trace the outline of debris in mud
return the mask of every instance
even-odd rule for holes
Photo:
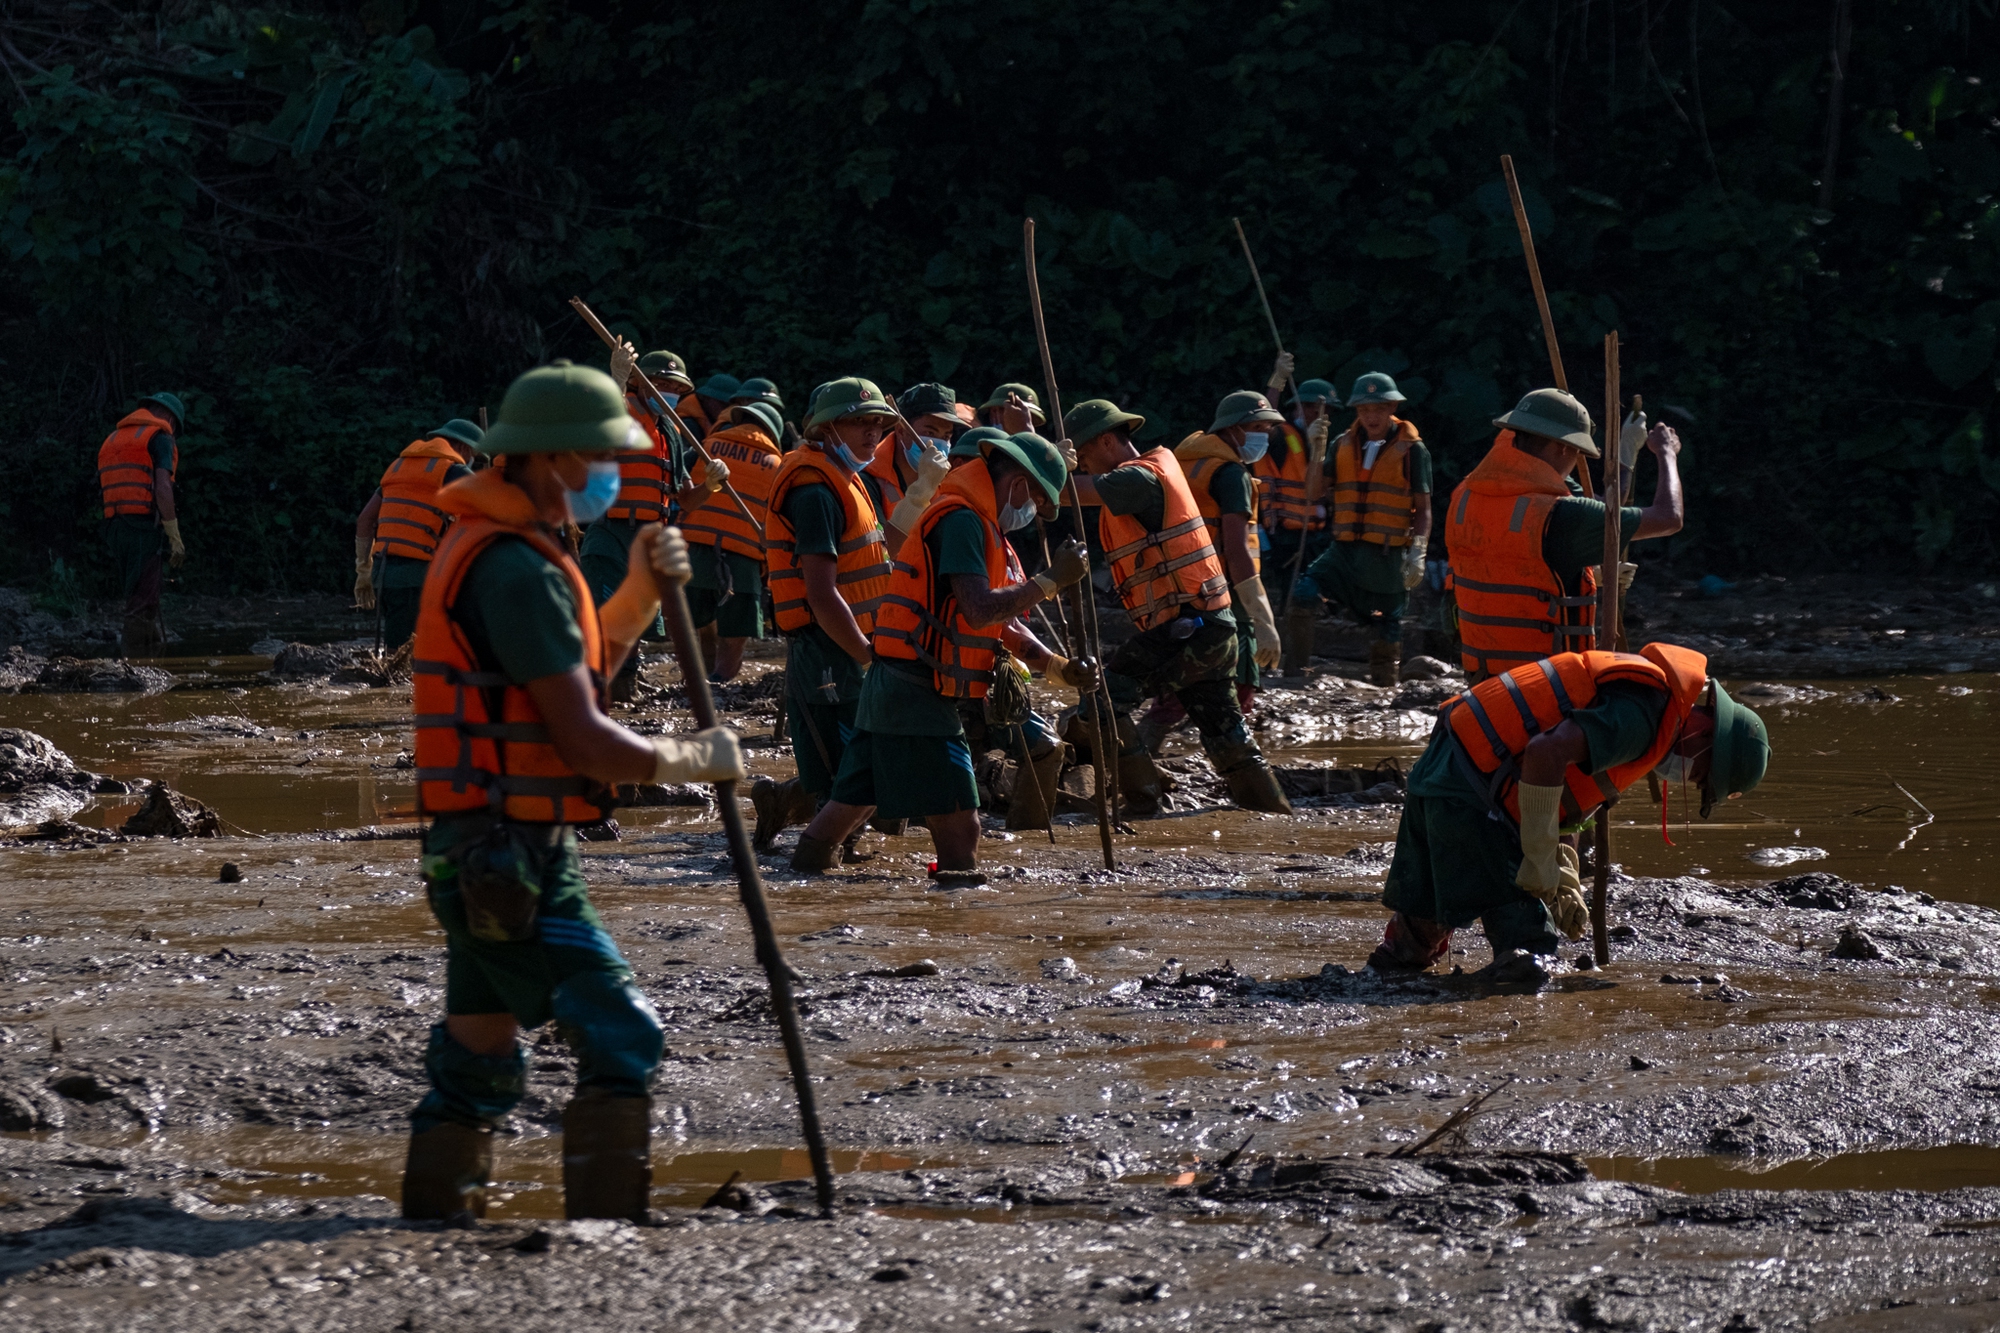
[[[1405,684],[1391,700],[1391,708],[1407,710],[1435,708],[1466,689],[1463,677],[1439,677],[1412,681]]]
[[[1289,800],[1297,804],[1322,804],[1338,806],[1365,806],[1402,803],[1406,777],[1394,759],[1386,759],[1369,768],[1340,768],[1337,763],[1312,763],[1271,766]]]
[[[1403,681],[1431,681],[1457,676],[1459,688],[1463,688],[1464,680],[1462,672],[1457,668],[1435,657],[1419,654],[1404,659],[1401,668]]]
[[[155,781],[148,785],[141,808],[120,826],[120,832],[130,836],[159,836],[175,838],[220,836],[222,830],[219,816],[202,802],[174,791],[163,782]]]
[[[32,685],[46,665],[46,659],[30,653],[19,643],[13,643],[0,658],[0,693],[16,693]]]
[[[0,728],[0,829],[19,829],[65,820],[88,803],[88,795],[98,781],[97,776],[76,768],[71,758],[46,738],[32,731]]]
[[[227,884],[240,883],[244,879],[243,874],[239,866],[232,862],[225,862],[220,869],[217,882]]]
[[[171,688],[175,684],[172,674],[158,668],[134,664],[120,659],[79,659],[60,655],[50,660],[37,675],[29,690],[40,693],[157,693]]]
[[[1829,957],[1847,960],[1875,961],[1883,959],[1887,956],[1873,938],[1858,926],[1849,924],[1842,927],[1838,940],[1828,954]]]
[[[618,808],[693,807],[705,808],[714,804],[713,787],[699,784],[668,784],[641,783],[637,784],[621,784],[615,788]]]
[[[272,668],[274,674],[282,676],[328,676],[350,665],[351,651],[337,645],[314,645],[302,643],[287,643],[275,653]]]
[[[1773,882],[1768,887],[1769,891],[1782,897],[1783,903],[1791,908],[1846,911],[1854,905],[1856,892],[1854,887],[1834,875],[1823,872],[1812,872]]]
[[[1780,867],[1802,861],[1825,859],[1829,854],[1825,849],[1807,846],[1788,846],[1784,847],[1769,847],[1756,849],[1748,854],[1748,859],[1761,866]]]

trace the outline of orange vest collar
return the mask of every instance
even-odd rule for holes
[[[1475,493],[1492,495],[1547,494],[1567,497],[1570,493],[1561,476],[1549,465],[1517,448],[1495,444],[1463,483]]]
[[[947,495],[961,496],[967,505],[993,526],[998,528],[998,505],[996,491],[987,462],[982,457],[950,472],[939,485],[937,499]]]
[[[406,458],[430,458],[447,459],[453,462],[462,462],[460,456],[451,442],[441,437],[432,437],[413,442],[402,451],[400,456]]]
[[[1204,458],[1212,458],[1229,463],[1241,463],[1240,454],[1217,436],[1206,432],[1197,432],[1187,437],[1173,448],[1174,455],[1185,463]]]
[[[120,420],[117,424],[118,429],[150,426],[171,431],[173,427],[172,418],[157,413],[146,407],[140,407]]]
[[[762,450],[776,456],[780,454],[780,450],[764,428],[747,423],[739,423],[715,430],[707,438],[713,440],[725,440],[737,443],[747,448]]]
[[[542,524],[531,500],[520,488],[506,481],[499,469],[488,469],[452,483],[438,491],[438,505],[461,518],[483,517],[507,527],[532,530]]]
[[[1655,642],[1644,645],[1639,654],[1666,672],[1670,690],[1676,698],[1693,702],[1707,686],[1706,655],[1678,645]]]

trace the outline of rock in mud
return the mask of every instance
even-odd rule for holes
[[[1887,956],[1874,939],[1858,926],[1848,925],[1842,928],[1838,941],[1829,952],[1829,957],[1850,960],[1874,961],[1883,959]]]
[[[1457,677],[1457,687],[1462,688],[1464,683],[1462,673],[1455,667],[1435,657],[1418,654],[1404,660],[1401,667],[1401,678],[1407,682],[1415,681],[1422,682],[1434,681],[1449,677]]]
[[[175,838],[220,836],[222,823],[214,811],[199,801],[174,791],[161,781],[148,784],[143,804],[120,828],[120,832],[132,836],[162,836]]]
[[[275,674],[283,676],[330,676],[350,665],[350,654],[348,650],[334,645],[313,645],[301,643],[287,643],[275,653],[272,669]]]
[[[157,693],[173,687],[174,677],[164,670],[116,659],[81,659],[59,656],[50,660],[37,675],[31,689],[40,693]]]
[[[1461,692],[1465,686],[1464,679],[1445,677],[1408,681],[1391,700],[1391,707],[1398,709],[1425,709],[1434,708]]]
[[[84,806],[97,779],[93,774],[77,769],[67,755],[38,733],[15,729],[0,729],[0,828],[20,828],[65,820]]]
[[[1779,897],[1785,905],[1794,908],[1845,911],[1853,906],[1857,889],[1835,875],[1823,872],[1813,872],[1775,881],[1768,886],[1768,890]]]
[[[18,642],[7,649],[4,657],[0,657],[0,693],[17,693],[32,685],[46,665],[46,659],[30,653]]]

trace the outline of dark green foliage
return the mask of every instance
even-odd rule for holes
[[[1887,0],[1855,6],[1830,208],[1821,211],[1833,3],[1723,7],[1711,0],[1198,3],[1193,0],[873,0],[823,5],[370,0],[356,8],[253,9],[173,0],[115,11],[20,0],[0,49],[13,116],[0,156],[4,438],[9,576],[41,578],[54,557],[101,579],[93,450],[140,392],[173,387],[191,406],[180,485],[194,588],[345,588],[352,519],[392,452],[429,425],[496,403],[514,374],[547,357],[603,358],[564,302],[579,294],[642,346],[680,351],[695,374],[769,375],[797,411],[813,383],[858,372],[890,387],[936,378],[980,398],[1002,379],[1040,380],[1021,271],[1020,219],[1040,220],[1042,284],[1065,397],[1114,396],[1167,441],[1203,424],[1224,392],[1262,384],[1272,349],[1229,219],[1243,217],[1301,376],[1393,372],[1451,483],[1490,438],[1489,418],[1549,374],[1496,158],[1516,156],[1575,389],[1601,415],[1601,336],[1617,326],[1626,347],[1624,386],[1684,430],[1692,523],[1677,547],[1698,569],[1994,561],[2000,442],[1990,440],[2000,326],[2000,25],[1988,0]]]

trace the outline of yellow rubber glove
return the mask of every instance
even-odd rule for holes
[[[748,776],[736,734],[727,727],[717,726],[696,733],[688,738],[656,737],[650,738],[658,758],[652,781],[658,784],[701,782],[743,781]]]
[[[1098,668],[1090,658],[1068,659],[1052,652],[1043,673],[1048,680],[1059,681],[1084,693],[1089,693],[1096,689],[1099,679]]]
[[[178,569],[184,565],[186,558],[186,550],[180,531],[177,519],[164,519],[161,523],[161,528],[168,541],[169,551],[168,563],[170,567]]]
[[[918,519],[951,469],[947,452],[932,445],[925,445],[918,461],[916,477],[892,511],[889,523],[905,534],[912,532]]]
[[[1560,863],[1558,873],[1558,884],[1553,898],[1544,899],[1558,930],[1569,940],[1580,940],[1590,925],[1589,909],[1581,886],[1579,858],[1576,849],[1565,844],[1559,844]]]
[[[353,593],[354,605],[360,609],[371,610],[376,607],[376,597],[372,582],[372,560],[365,557],[357,557],[355,570],[356,578]]]
[[[1273,370],[1267,385],[1267,396],[1276,399],[1284,388],[1295,367],[1295,357],[1289,352],[1280,350],[1274,363]]]
[[[1275,668],[1282,659],[1282,643],[1267,593],[1260,577],[1254,575],[1234,586],[1237,602],[1249,611],[1255,635],[1255,659],[1259,667],[1266,669]]]
[[[1523,859],[1515,880],[1518,886],[1546,902],[1555,894],[1560,882],[1560,807],[1563,790],[1562,786],[1540,786],[1523,782],[1517,785],[1517,797],[1520,814],[1520,831]]]
[[[1428,539],[1425,535],[1413,535],[1409,544],[1404,550],[1402,569],[1403,585],[1407,591],[1413,589],[1423,580]]]
[[[721,490],[730,475],[726,462],[720,459],[711,459],[704,464],[704,476],[701,486],[704,495],[713,495]]]

